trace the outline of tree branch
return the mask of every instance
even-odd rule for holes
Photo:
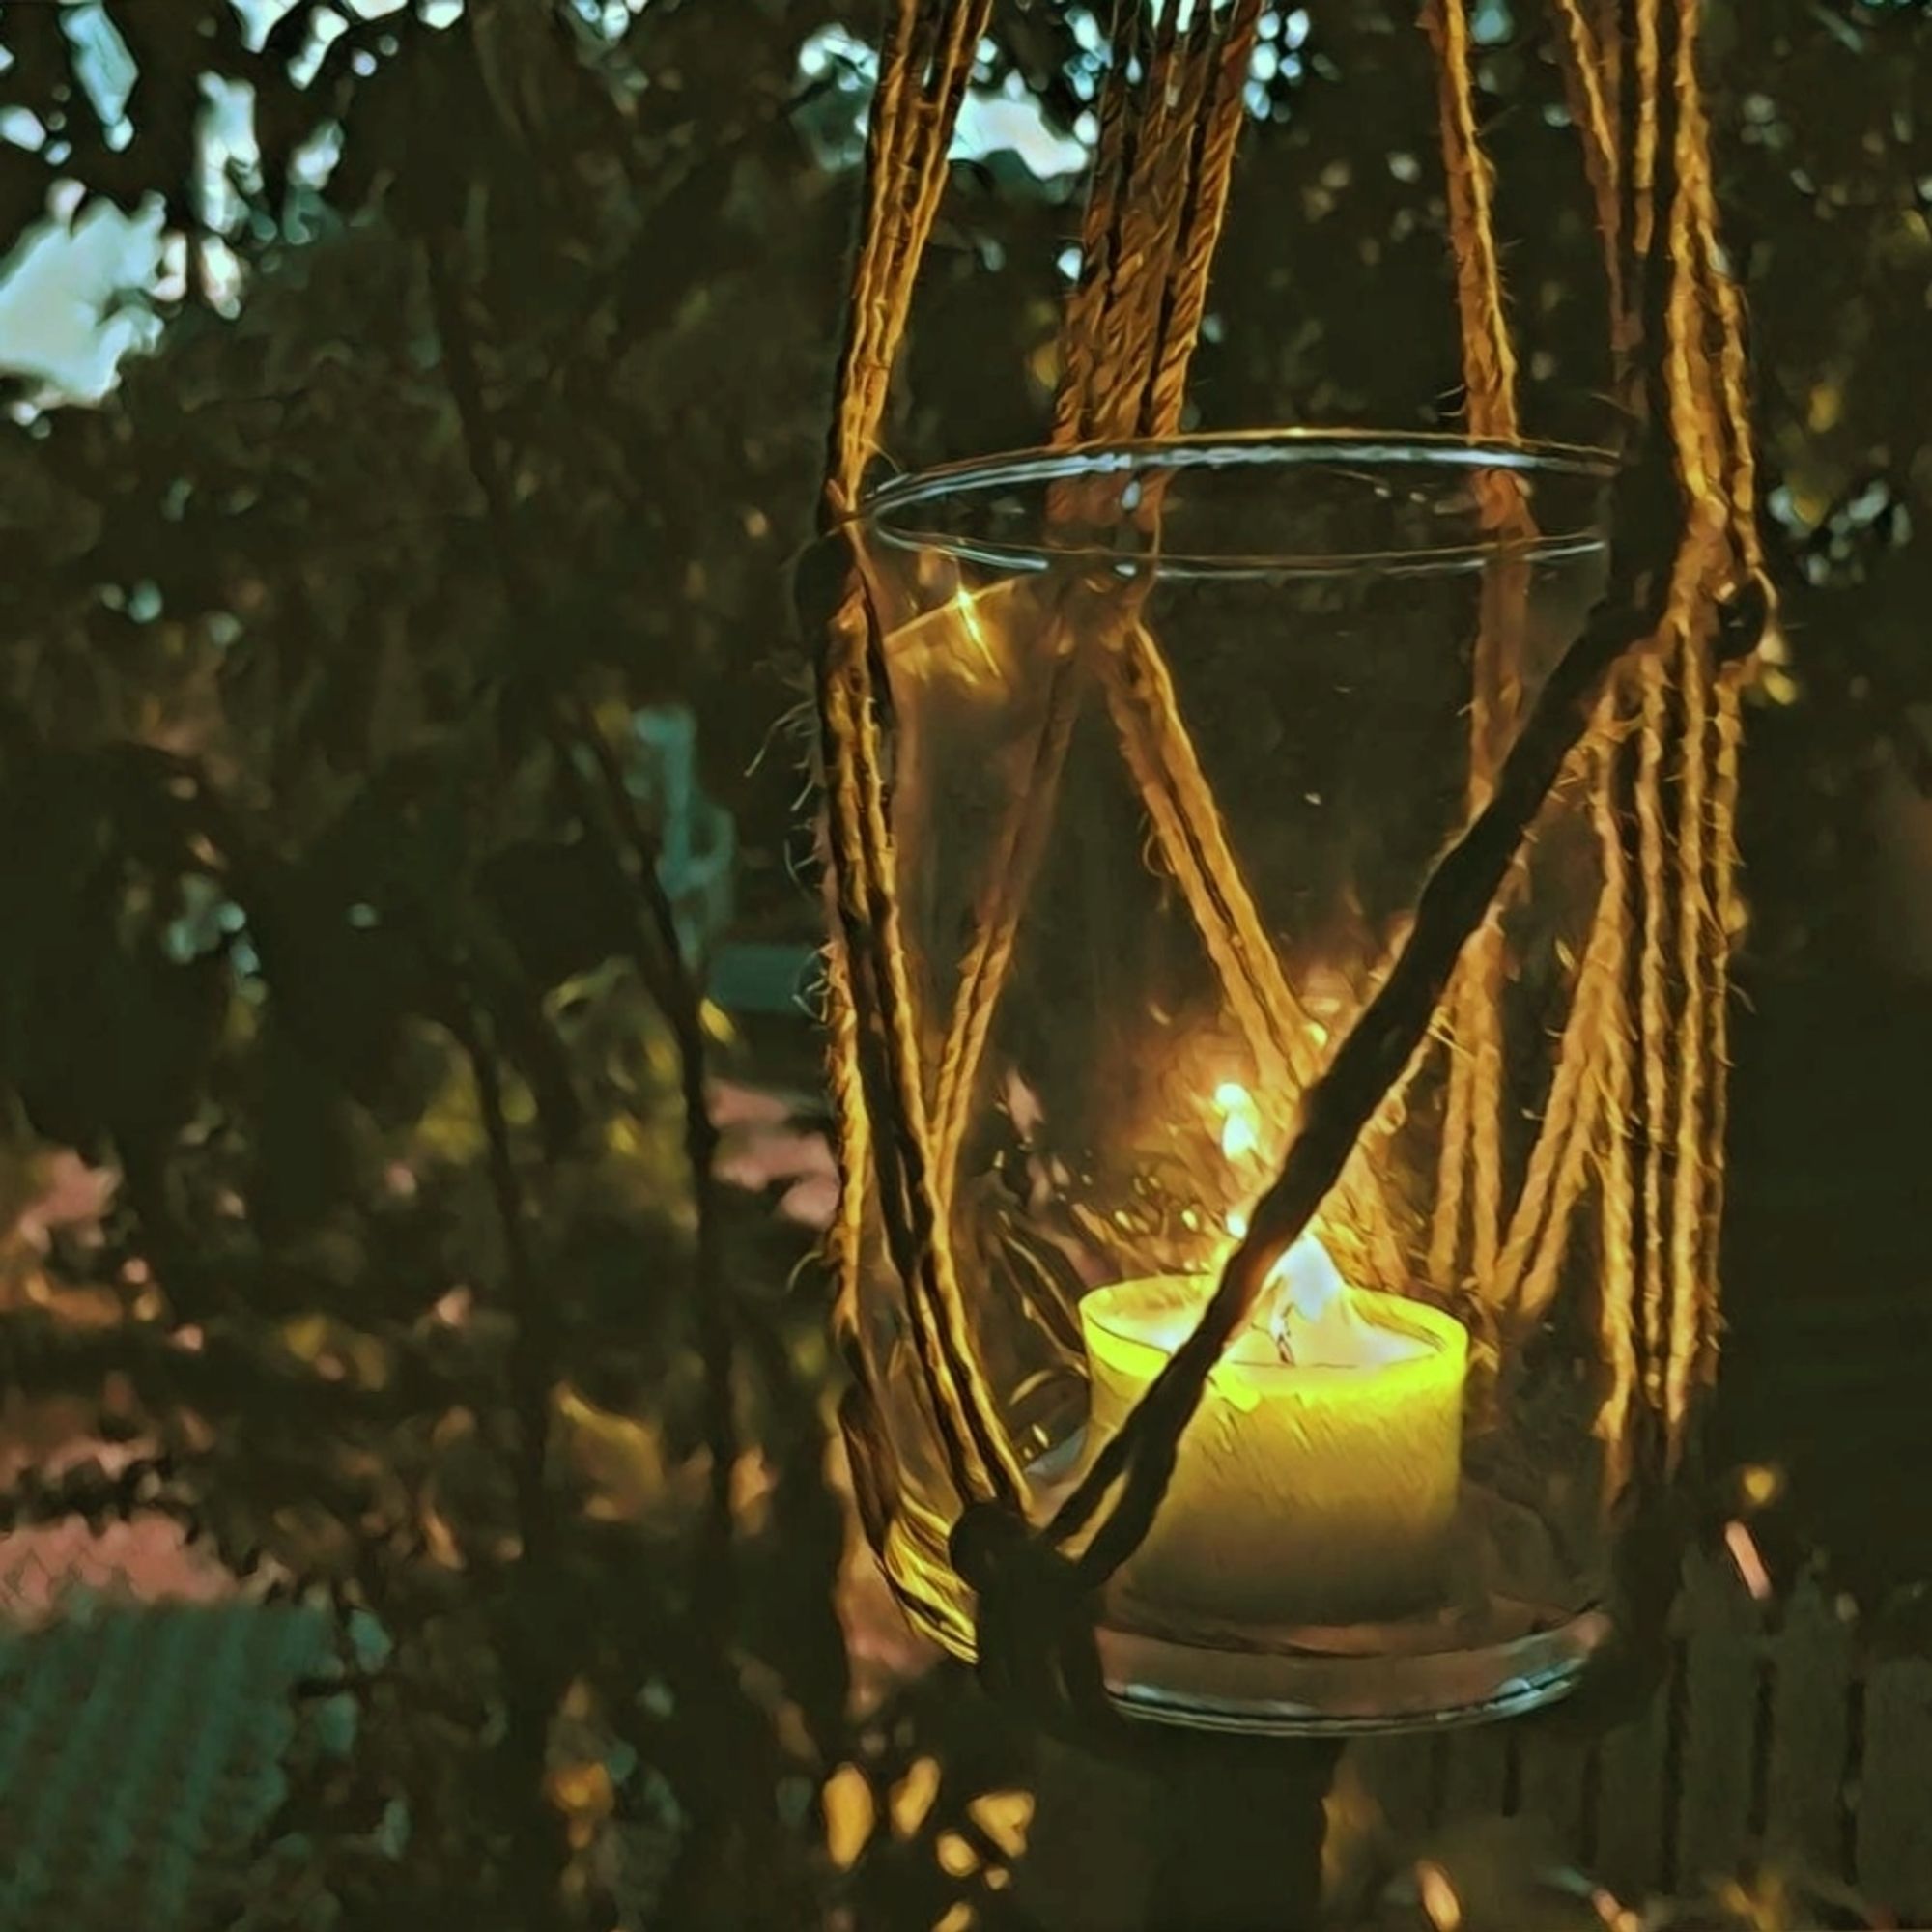
[[[679,1062],[685,1138],[696,1220],[695,1265],[699,1343],[705,1373],[705,1426],[712,1466],[702,1577],[716,1630],[722,1631],[732,1601],[730,1483],[738,1453],[733,1380],[733,1325],[723,1278],[715,1164],[717,1134],[709,1114],[701,992],[682,954],[671,905],[659,876],[657,842],[640,817],[609,743],[582,700],[543,694],[544,727],[580,818],[628,904],[641,899],[644,918],[635,921],[633,960],[671,1029]],[[431,302],[472,475],[486,504],[507,604],[526,633],[539,628],[543,602],[524,548],[490,424],[471,331],[441,241],[431,237],[423,244]],[[588,753],[599,783],[593,794],[574,754]]]

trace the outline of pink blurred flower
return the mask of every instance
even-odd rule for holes
[[[23,1210],[15,1226],[19,1235],[32,1247],[44,1252],[54,1229],[67,1228],[94,1231],[108,1209],[120,1177],[110,1170],[91,1168],[75,1151],[64,1149],[54,1151],[45,1161],[43,1193]]]

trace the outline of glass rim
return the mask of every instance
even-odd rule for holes
[[[1084,560],[1134,577],[1155,567],[1164,576],[1236,578],[1318,577],[1364,572],[1430,574],[1477,568],[1502,554],[1534,563],[1599,554],[1607,548],[1607,525],[1601,519],[1510,542],[1491,538],[1440,546],[1279,553],[1173,551],[1102,542],[1071,545],[1008,540],[931,528],[907,519],[922,506],[1018,485],[1037,488],[1143,471],[1171,474],[1190,470],[1276,469],[1347,464],[1370,468],[1418,468],[1444,475],[1475,470],[1608,483],[1618,469],[1614,453],[1599,447],[1544,440],[1477,439],[1451,432],[1386,432],[1322,427],[1285,427],[1034,448],[959,460],[890,478],[864,497],[852,519],[892,548],[926,550],[1004,570],[1035,573]]]
[[[1461,1373],[1466,1364],[1470,1341],[1466,1325],[1445,1311],[1399,1292],[1357,1288],[1352,1291],[1361,1312],[1425,1345],[1420,1352],[1376,1366],[1378,1384],[1406,1394],[1439,1381],[1445,1365]],[[1132,1363],[1152,1378],[1175,1350],[1150,1333],[1153,1324],[1128,1314],[1122,1290],[1163,1289],[1183,1316],[1198,1319],[1215,1283],[1212,1275],[1178,1275],[1110,1283],[1084,1295],[1080,1318],[1112,1344],[1116,1370]],[[1365,1371],[1353,1366],[1242,1358],[1230,1345],[1210,1375],[1210,1387],[1245,1381],[1271,1393],[1350,1387],[1359,1382]],[[1190,1331],[1194,1321],[1186,1320],[1181,1326]]]

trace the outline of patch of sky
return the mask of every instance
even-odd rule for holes
[[[27,229],[0,266],[0,371],[36,380],[45,387],[40,403],[98,401],[112,388],[122,357],[132,351],[152,346],[162,325],[144,298],[164,275],[163,206],[155,196],[130,215],[104,200],[86,204],[78,184],[58,183],[50,195],[48,216]]]
[[[291,59],[288,65],[289,76],[298,87],[307,87],[319,71],[328,47],[350,28],[350,21],[343,14],[331,8],[318,9],[311,16],[309,34],[303,45]]]
[[[1506,0],[1480,0],[1470,23],[1470,37],[1477,45],[1497,45],[1509,41],[1515,30],[1515,23]]]
[[[245,214],[245,193],[261,189],[260,153],[255,130],[255,93],[250,84],[204,73],[200,83],[204,105],[200,114],[196,187],[202,220],[209,228],[221,233],[232,232]]]
[[[614,43],[623,39],[638,16],[644,11],[649,0],[571,0],[572,10],[582,22],[610,43]],[[461,11],[462,0],[443,0],[453,19]]]
[[[951,153],[953,159],[981,161],[997,154],[1012,154],[1040,182],[1056,182],[1082,172],[1090,161],[1089,144],[1063,134],[1049,125],[1040,104],[1017,73],[1009,72],[997,86],[970,86],[961,108]],[[852,110],[847,118],[813,114],[806,126],[822,164],[832,167],[855,166],[862,156],[867,106],[879,75],[876,50],[835,23],[813,33],[801,46],[797,72],[805,84],[823,83]]]
[[[113,19],[99,0],[82,0],[82,4],[69,6],[62,11],[59,21],[71,50],[72,68],[102,128],[105,144],[119,152],[133,138],[133,126],[125,111],[139,72],[136,64]]]
[[[157,199],[128,215],[104,200],[85,204],[74,183],[59,183],[44,219],[29,227],[0,266],[0,372],[28,377],[43,384],[33,408],[98,401],[111,389],[125,355],[152,346],[163,326],[154,308],[185,298],[189,258],[187,238],[163,234]],[[197,162],[191,185],[198,214],[214,234],[196,242],[196,266],[216,313],[236,314],[243,292],[243,266],[228,241],[249,216],[247,198],[262,187],[253,89],[245,82],[203,76]],[[134,133],[126,112],[139,70],[101,0],[78,0],[60,15],[75,75],[113,147],[125,146]],[[411,0],[340,0],[337,6],[317,10],[294,69],[312,75],[327,47],[355,19],[376,19],[405,11]],[[324,186],[340,159],[343,138],[339,123],[326,120],[292,155],[290,180],[314,194]],[[18,107],[0,113],[0,138],[29,149],[58,167],[64,150],[31,110]],[[230,0],[242,25],[244,43],[256,51],[298,0]],[[294,208],[290,239],[310,240],[317,223]],[[443,0],[417,0],[425,19]]]
[[[298,5],[307,5],[309,0],[228,0],[242,25],[244,43],[250,51],[259,52],[270,32]],[[331,40],[347,27],[349,19],[371,20],[406,11],[412,0],[336,0],[338,24],[327,35]],[[418,0],[417,14],[428,25],[444,26],[462,14],[464,0]],[[447,14],[445,19],[431,20],[427,17],[432,11]]]
[[[180,884],[180,912],[163,928],[162,945],[167,955],[175,964],[185,965],[210,953],[246,930],[245,915],[213,880],[199,874],[187,874]]]
[[[37,115],[24,106],[15,104],[0,110],[0,139],[28,152],[39,153],[47,140],[47,130]]]

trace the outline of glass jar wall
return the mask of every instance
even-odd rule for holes
[[[1591,452],[1332,434],[1273,434],[1012,458],[897,480],[871,500],[860,535],[866,585],[884,645],[889,807],[939,1211],[965,1300],[972,1347],[1042,1518],[1191,1325],[1293,1131],[1297,1100],[1386,972],[1433,865],[1465,823],[1536,686],[1578,631],[1602,582],[1605,464]],[[1565,1159],[1569,1200],[1551,1182],[1551,1094],[1605,870],[1596,767],[1580,758],[1547,807],[1480,963],[1208,1387],[1152,1533],[1108,1590],[1101,1639],[1110,1685],[1128,1706],[1196,1723],[1309,1729],[1468,1717],[1541,1701],[1566,1683],[1601,1632],[1617,1389],[1585,1203],[1595,1167]],[[945,1553],[957,1510],[918,1373],[902,1286],[876,1237],[864,1287],[860,1336],[897,1470],[881,1557],[914,1618],[962,1656],[973,1648],[973,1601]]]

